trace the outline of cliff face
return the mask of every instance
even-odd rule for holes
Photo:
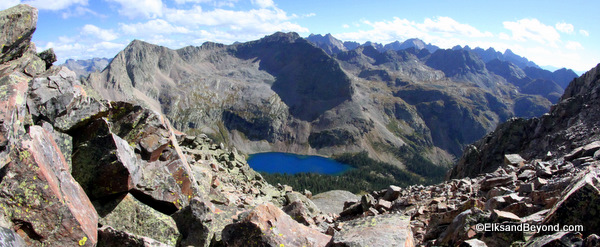
[[[600,86],[600,80],[599,67],[598,66],[571,82],[559,102],[551,108],[549,112],[538,118],[526,119],[512,119],[498,126],[495,131],[487,135],[482,139],[467,147],[464,154],[458,163],[449,173],[449,178],[458,178],[477,175],[481,173],[493,171],[502,164],[502,157],[504,153],[519,153],[526,159],[541,158],[547,156],[554,157],[568,153],[574,149],[592,141],[599,140],[600,136],[598,129],[598,120],[600,116],[600,112],[596,106],[600,101],[598,93]]]

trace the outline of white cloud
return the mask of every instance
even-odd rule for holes
[[[510,40],[510,36],[507,34],[502,32],[498,34],[498,37],[503,40]]]
[[[65,11],[61,14],[63,19],[67,19],[73,17],[79,17],[88,15],[92,15],[96,17],[106,18],[107,17],[94,11],[88,8],[80,6],[76,6],[74,10],[69,9]]]
[[[131,18],[141,17],[150,18],[156,18],[162,16],[165,7],[161,0],[106,0],[108,1],[117,3],[122,7],[117,11],[122,15]]]
[[[581,29],[580,31],[579,29],[579,33],[584,36],[588,37],[589,36],[589,32],[585,30]]]
[[[560,22],[562,23],[557,23],[555,26],[557,30],[564,33],[571,34],[574,32],[574,26],[571,24],[566,23],[564,22]]]
[[[523,42],[531,40],[539,43],[544,44],[550,45],[557,48],[557,44],[560,40],[560,35],[554,27],[543,24],[539,20],[535,19],[522,19],[515,22],[508,22],[510,21],[503,22],[504,27],[512,32],[512,37],[514,40]]]
[[[438,43],[448,43],[463,38],[486,38],[493,37],[493,34],[489,32],[483,32],[467,24],[460,23],[449,17],[438,17],[433,19],[427,18],[421,23],[395,17],[390,21],[385,21],[373,22],[366,20],[361,21],[372,29],[368,30],[361,30],[353,32],[335,34],[335,36],[343,40],[351,40],[360,42],[371,41],[385,43],[412,38],[418,38],[443,46]],[[455,43],[449,47],[456,45]]]
[[[256,5],[261,8],[266,8],[275,7],[273,0],[252,0],[252,2],[255,6]]]
[[[351,27],[347,24],[343,24],[342,27],[346,29]]]
[[[67,8],[71,6],[72,5],[87,5],[88,1],[86,0],[32,0],[27,0],[22,2],[43,10],[59,10]]]
[[[116,34],[111,30],[106,30],[90,24],[86,24],[82,29],[82,34],[84,35],[88,35],[93,36],[101,40],[106,41],[110,41],[114,40],[118,38],[118,35]]]
[[[184,4],[189,2],[190,3],[208,3],[214,1],[212,0],[174,0],[176,4]]]
[[[44,50],[49,48],[53,48],[56,55],[57,55],[58,63],[63,63],[67,58],[78,59],[87,59],[97,57],[108,57],[116,55],[119,51],[125,48],[126,44],[117,43],[105,41],[94,43],[66,42],[59,42],[57,43],[53,42],[49,42],[44,46],[38,47],[38,50]]]
[[[20,0],[4,0],[0,1],[0,10],[8,9],[9,8],[19,4],[20,2]]]
[[[306,33],[308,29],[297,24],[288,21],[298,16],[293,15],[289,15],[284,11],[278,8],[260,9],[254,9],[246,11],[239,11],[220,9],[216,9],[209,11],[204,11],[200,6],[196,6],[188,10],[174,9],[169,9],[164,18],[171,23],[177,24],[192,29],[197,29],[205,27],[216,27],[228,29],[235,34],[251,33],[263,35],[272,33],[278,31],[282,31],[286,32],[291,31]]]
[[[148,35],[161,34],[184,33],[188,33],[191,31],[184,27],[173,26],[165,20],[159,19],[155,19],[144,23],[127,24],[121,23],[119,24],[120,28],[124,33],[132,35]]]
[[[179,5],[188,3],[199,4],[209,4],[216,7],[225,7],[223,6],[230,7],[234,7],[238,0],[174,0],[176,4],[180,4]]]
[[[571,41],[567,41],[565,47],[566,48],[570,50],[578,50],[583,49],[583,47],[579,42]]]
[[[449,17],[438,17],[434,19],[426,18],[424,22],[425,23],[417,24],[417,27],[421,30],[427,32],[433,32],[440,33],[447,36],[452,35],[460,35],[468,37],[491,37],[494,35],[489,32],[482,32],[472,26],[465,24],[460,23]]]

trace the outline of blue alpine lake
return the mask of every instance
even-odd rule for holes
[[[315,173],[333,175],[343,173],[352,167],[338,162],[332,159],[318,156],[300,155],[288,153],[274,152],[269,152],[267,153],[259,153],[250,155],[247,161],[251,168],[259,172],[274,173],[285,173],[289,174],[304,173]]]

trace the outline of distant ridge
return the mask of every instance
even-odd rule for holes
[[[87,77],[90,73],[94,72],[101,71],[112,61],[112,58],[90,58],[92,59],[81,60],[67,59],[62,66],[64,66],[75,72],[78,77]]]

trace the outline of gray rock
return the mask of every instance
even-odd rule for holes
[[[293,192],[286,193],[285,197],[286,197],[288,203],[291,203],[297,201],[301,202],[308,211],[308,213],[307,211],[309,217],[313,217],[320,213],[321,211],[317,205],[311,200],[309,199],[305,196],[298,192],[293,191]]]
[[[469,239],[460,244],[459,247],[487,247],[487,245],[483,241],[476,239]]]
[[[519,154],[508,154],[504,156],[504,158],[505,164],[514,166],[519,167],[523,166],[525,161]]]
[[[110,226],[103,226],[98,229],[98,234],[99,240],[97,246],[100,247],[117,247],[121,246],[136,247],[168,247],[174,245],[168,245],[150,238],[141,236],[137,236],[133,234],[124,231],[120,231],[115,229]]]
[[[335,233],[329,246],[355,246],[359,247],[374,246],[414,246],[415,244],[412,231],[410,225],[410,218],[396,214],[386,214],[384,215],[370,216],[344,222],[339,231]]]
[[[56,55],[55,54],[53,48],[48,48],[50,49],[45,50],[38,54],[39,57],[45,62],[46,68],[47,69],[49,69],[52,65],[53,63],[57,61]]]
[[[0,227],[0,246],[5,247],[23,247],[27,246],[26,244],[20,236],[12,230],[4,227]]]

